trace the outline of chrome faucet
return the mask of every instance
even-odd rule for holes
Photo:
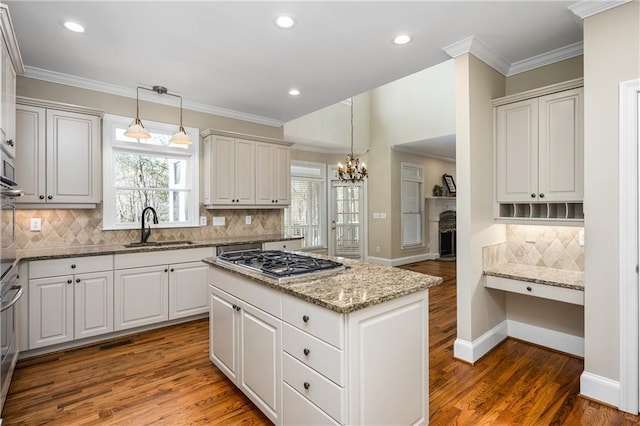
[[[146,243],[151,233],[150,225],[147,225],[147,229],[145,231],[145,219],[147,211],[151,210],[153,217],[153,223],[158,225],[158,219],[156,211],[153,207],[148,206],[143,209],[142,213],[141,234],[141,242],[142,244]]]

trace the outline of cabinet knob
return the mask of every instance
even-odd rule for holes
[[[39,198],[40,199],[42,200],[46,197],[44,195],[40,195]]]
[[[170,272],[174,272],[174,268],[172,268],[171,267]]]
[[[48,195],[47,198],[49,200],[51,200],[53,197],[50,195]]]
[[[535,193],[531,193],[531,198],[535,198],[536,196],[536,194]]]
[[[76,268],[76,264],[71,264],[71,268],[74,269]]]
[[[532,287],[528,286],[527,285],[526,290],[530,292],[531,290],[532,292]]]
[[[235,306],[235,310],[239,312],[241,310],[240,306]]]
[[[544,198],[545,194],[544,196],[544,193],[540,193],[539,196],[540,198]]]
[[[310,349],[306,348],[304,348],[303,352],[305,356],[308,356],[310,353]]]
[[[71,284],[72,282],[71,278],[70,280],[69,278],[67,281],[68,284]]]
[[[80,278],[76,278],[76,283],[82,282],[81,281],[81,279]]]
[[[306,382],[303,383],[304,388],[308,390],[310,387],[310,383]]]
[[[164,269],[164,272],[168,272],[168,269]]]
[[[310,319],[308,315],[305,315],[302,317],[303,321],[303,322],[307,323],[309,320]]]
[[[11,139],[10,139],[6,141],[6,144],[12,147],[14,146],[14,141]]]

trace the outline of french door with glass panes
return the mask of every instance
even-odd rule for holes
[[[353,258],[364,258],[364,220],[364,191],[362,183],[356,184],[332,181],[330,192],[330,209],[329,250],[329,254],[333,256],[339,256]]]

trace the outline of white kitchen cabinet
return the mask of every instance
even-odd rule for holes
[[[211,290],[210,319],[210,358],[261,410],[273,423],[281,424],[281,334],[281,321],[263,311],[212,286]]]
[[[100,200],[100,177],[99,173],[100,149],[100,122],[101,112],[77,108],[79,112],[73,111],[74,107],[60,106],[66,110],[52,108],[58,104],[19,98],[16,113],[16,134],[19,141],[16,151],[17,180],[25,191],[25,196],[15,201],[25,207],[45,208],[50,207],[83,208],[94,207]]]
[[[113,328],[113,283],[112,256],[95,256],[95,257],[46,260],[30,262],[29,269],[29,349],[32,349],[112,332]]]
[[[578,79],[494,100],[495,130],[495,180],[496,218],[511,221],[547,221],[552,224],[561,221],[568,223],[583,221],[584,213],[582,208],[584,189],[583,94],[582,79]]]
[[[115,271],[114,314],[116,331],[155,323],[168,320],[168,266],[153,266]]]
[[[201,132],[203,150],[202,163],[203,176],[201,186],[203,190],[202,201],[206,208],[245,208],[249,206],[259,208],[282,208],[290,204],[290,143],[281,140],[249,135],[244,135],[212,129],[207,129]]]
[[[203,146],[204,154],[205,184],[204,203],[208,205],[255,205],[255,142],[246,140],[213,135],[204,139]]]
[[[15,112],[16,106],[16,73],[20,74],[24,73],[24,67],[20,53],[18,49],[15,35],[7,6],[0,3],[0,146],[11,158],[15,158],[16,154]]]
[[[208,312],[207,275],[208,269],[207,265],[200,261],[169,265],[169,319],[175,319]]]
[[[256,143],[256,204],[260,204],[274,206],[286,206],[290,204],[290,151],[289,147],[263,143]]]

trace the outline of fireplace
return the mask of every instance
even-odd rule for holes
[[[439,236],[439,255],[441,260],[456,260],[456,211],[452,210],[447,210],[439,214],[438,228]]]
[[[439,259],[441,256],[441,245],[445,248],[449,245],[449,251],[453,252],[454,256],[447,259],[454,260],[456,251],[455,247],[456,241],[456,224],[455,226],[456,201],[456,197],[426,197],[428,217],[429,254],[428,255],[430,259]],[[445,212],[450,212],[445,215],[446,225],[440,226],[441,214]],[[441,229],[450,231],[452,232],[444,232],[441,237]]]

